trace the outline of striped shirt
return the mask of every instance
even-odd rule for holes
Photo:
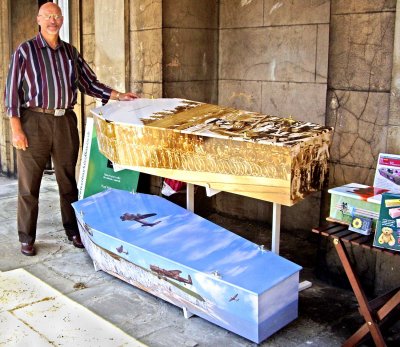
[[[20,116],[20,108],[38,107],[48,109],[62,109],[71,108],[77,103],[77,89],[86,94],[102,100],[103,104],[108,102],[112,89],[98,81],[96,76],[75,47],[61,40],[55,50],[51,48],[39,32],[36,37],[21,44],[12,56],[4,96],[7,115],[12,116]]]

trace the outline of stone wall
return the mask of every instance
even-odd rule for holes
[[[329,59],[329,91],[327,99],[327,123],[335,128],[335,133],[331,150],[331,169],[330,186],[336,186],[353,182],[372,184],[378,155],[381,152],[385,152],[387,148],[386,140],[387,136],[392,67],[394,26],[396,1],[343,1],[332,1],[331,36]]]
[[[127,63],[130,69],[129,76],[129,89],[140,94],[143,98],[161,98],[163,92],[162,83],[163,79],[162,70],[163,57],[162,0],[145,0],[141,1],[129,0],[129,54]],[[139,185],[140,190],[147,193],[160,194],[162,183],[161,177],[146,175],[142,173],[140,176]]]
[[[340,0],[332,1],[331,12],[327,109],[327,124],[336,127],[331,152],[331,163],[329,185],[332,187],[354,182],[370,185],[373,183],[378,154],[382,152],[399,154],[399,139],[392,134],[399,134],[398,108],[394,99],[392,113],[389,112],[391,93],[393,87],[392,74],[396,72],[392,58],[398,54],[393,51],[396,16],[396,0]],[[400,278],[396,275],[399,264],[397,257],[390,257],[357,248],[349,250],[350,256],[354,258],[357,271],[361,273],[364,286],[371,292],[379,293],[400,284]],[[347,282],[342,275],[342,269],[333,246],[329,244],[323,253],[320,272],[324,277],[337,285],[341,281]],[[326,216],[330,197],[326,195],[323,206]],[[392,97],[396,97],[397,93],[392,93]]]
[[[93,69],[94,53],[95,46],[94,39],[94,7],[93,0],[87,0],[82,2],[81,0],[69,0],[69,10],[70,16],[69,20],[70,30],[70,43],[75,46],[87,62]],[[90,115],[90,109],[95,106],[95,101],[93,97],[86,96],[78,91],[77,102],[74,108],[78,121],[78,129],[80,141],[82,144],[87,116]],[[81,158],[82,152],[80,148],[76,170],[76,177],[79,177]]]
[[[330,12],[330,1],[300,0],[291,1],[257,0],[250,1],[232,0],[224,0],[220,2],[219,74],[219,93],[218,104],[285,117],[292,115],[295,119],[325,124]],[[243,217],[263,221],[271,221],[272,208],[270,203],[240,197],[225,193],[221,193],[214,197],[214,205],[218,211]],[[305,200],[290,208],[282,208],[282,226],[286,229],[309,229],[317,224],[319,220],[320,193],[312,195]]]
[[[157,98],[162,97],[162,55],[162,0],[148,0],[138,1],[130,0],[130,32],[130,52],[129,56],[130,76],[130,89],[141,94],[144,97],[150,98],[152,97]]]
[[[81,3],[81,16],[82,16],[80,33],[81,37],[81,47],[80,52],[88,64],[94,69],[95,67],[95,23],[93,14],[94,12],[94,0],[86,0]],[[84,121],[90,114],[90,110],[96,106],[96,102],[94,98],[87,96],[83,96],[84,104],[83,111]]]
[[[217,104],[217,94],[218,35],[218,2],[214,0],[204,0],[200,1],[184,0],[179,1],[169,0],[162,0],[162,7],[163,29],[162,33],[163,45],[163,97],[177,97]]]

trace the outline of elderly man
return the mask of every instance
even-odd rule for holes
[[[109,99],[118,100],[131,100],[138,97],[135,93],[120,93],[99,82],[93,72],[75,47],[59,39],[59,31],[63,23],[63,17],[60,7],[50,2],[40,6],[37,18],[41,30],[36,37],[21,44],[14,53],[11,60],[5,93],[5,102],[7,114],[9,115],[12,132],[12,144],[17,150],[18,186],[18,211],[17,222],[22,254],[30,256],[36,254],[34,245],[37,225],[39,192],[43,172],[50,157],[52,158],[59,190],[62,221],[67,236],[75,247],[83,248],[79,233],[75,216],[71,204],[77,200],[77,187],[75,177],[75,169],[79,147],[79,139],[77,127],[77,118],[73,110],[77,100],[77,89],[106,103]]]

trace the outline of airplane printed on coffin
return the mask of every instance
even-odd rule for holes
[[[122,246],[116,247],[117,252],[120,253],[128,255],[129,254],[127,250],[124,250],[123,245],[120,245]]]
[[[124,213],[120,218],[123,221],[135,221],[142,224],[142,227],[147,226],[153,227],[154,226],[160,223],[162,221],[158,221],[153,223],[149,223],[143,220],[153,216],[157,215],[156,213],[152,213],[146,214],[143,215],[139,213],[137,214]]]
[[[235,301],[239,301],[238,294],[239,293],[236,294],[229,299],[229,302]]]
[[[180,276],[180,273],[183,271],[177,270],[168,270],[160,268],[154,265],[150,265],[150,269],[158,275],[159,275],[171,278],[180,282],[181,282],[192,285],[193,283],[190,275],[188,275],[188,279],[186,279]]]

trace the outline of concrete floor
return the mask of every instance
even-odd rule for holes
[[[23,268],[72,299],[111,322],[131,336],[150,346],[172,346],[176,347],[201,346],[257,346],[251,342],[195,316],[189,319],[185,319],[180,309],[103,272],[95,272],[91,260],[85,251],[73,247],[64,234],[60,218],[57,186],[53,175],[45,175],[41,187],[40,210],[36,245],[38,254],[34,257],[27,257],[20,254],[16,228],[17,181],[0,176],[0,271]],[[340,346],[348,336],[358,328],[362,321],[357,311],[357,305],[352,292],[329,286],[314,277],[313,262],[315,258],[315,245],[306,238],[283,232],[281,254],[302,266],[301,279],[312,281],[312,287],[301,292],[299,303],[299,318],[266,340],[261,346]],[[211,214],[210,219],[233,231],[253,229],[261,236],[256,240],[268,244],[269,237],[268,231],[260,230],[260,226]],[[390,331],[388,346],[398,346],[400,341],[400,330]],[[374,345],[368,342],[364,346]]]

